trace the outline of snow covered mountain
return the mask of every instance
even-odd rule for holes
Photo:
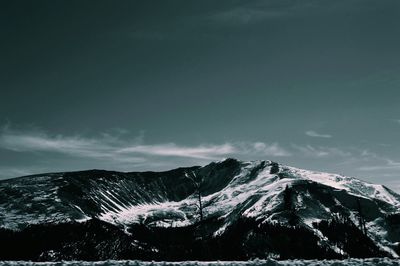
[[[125,173],[96,170],[36,175],[0,181],[0,226],[7,229],[22,230],[33,224],[52,224],[82,222],[94,219],[116,226],[128,235],[136,237],[132,229],[133,225],[164,229],[189,228],[194,225],[202,225],[200,238],[207,239],[225,238],[233,232],[237,235],[238,225],[245,221],[252,221],[253,225],[240,240],[242,244],[249,239],[256,239],[257,230],[273,231],[277,225],[302,230],[316,239],[317,244],[332,253],[344,257],[353,255],[348,249],[349,241],[338,238],[330,232],[336,228],[345,228],[343,234],[349,234],[355,230],[368,239],[380,255],[398,257],[400,249],[400,196],[384,186],[368,183],[355,178],[332,174],[304,170],[282,165],[271,161],[258,161],[244,162],[233,159],[227,159],[201,167],[180,168],[165,172],[139,172]],[[264,232],[259,236],[272,239],[266,245],[269,251],[252,251],[251,242],[246,247],[247,253],[257,257],[265,253],[267,257],[280,252],[274,247],[281,242],[276,242],[274,237]],[[201,220],[198,206],[201,200],[203,220]]]

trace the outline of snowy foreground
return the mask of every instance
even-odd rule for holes
[[[35,262],[13,261],[0,261],[0,266],[10,265],[15,266],[26,266],[30,265],[39,266],[58,266],[62,265],[73,266],[83,265],[90,266],[107,266],[112,265],[121,266],[125,265],[130,266],[231,266],[235,265],[244,266],[259,266],[263,265],[268,266],[278,266],[282,265],[295,266],[304,266],[302,265],[313,266],[322,265],[331,266],[352,265],[356,266],[361,265],[365,266],[382,265],[400,265],[400,260],[396,259],[380,258],[373,258],[371,259],[358,259],[336,260],[288,260],[284,261],[266,260],[240,261],[226,261],[222,262],[218,261],[212,262],[200,262],[196,261],[180,262],[153,262],[131,261],[114,261],[114,260],[94,262],[76,261],[50,262]]]

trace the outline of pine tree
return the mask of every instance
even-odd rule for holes
[[[196,176],[196,174],[192,171],[190,174],[186,173],[185,174],[186,177],[191,180],[195,188],[195,192],[197,200],[197,204],[196,205],[198,209],[200,222],[201,224],[203,221],[204,216],[203,213],[203,206],[201,192],[201,186],[202,180]]]
[[[288,221],[289,225],[294,226],[296,226],[299,222],[300,218],[299,217],[296,213],[296,209],[292,202],[293,192],[291,188],[287,185],[284,191],[284,210],[289,212],[289,216]]]
[[[292,192],[291,187],[290,189],[288,185],[286,185],[286,187],[284,191],[284,209],[288,211],[290,211],[292,208]]]
[[[357,201],[357,214],[359,222],[359,227],[361,231],[362,231],[364,235],[368,235],[367,234],[366,224],[362,209],[360,200],[358,198]]]

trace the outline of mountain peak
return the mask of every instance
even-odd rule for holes
[[[280,164],[269,160],[255,161],[241,161],[231,158],[203,166],[180,168],[163,172],[136,172],[124,173],[99,170],[46,174],[11,180],[0,181],[0,223],[7,228],[23,228],[30,224],[39,224],[47,222],[84,221],[94,217],[108,223],[127,229],[131,224],[143,224],[147,226],[164,228],[173,227],[186,227],[199,222],[199,194],[202,202],[202,215],[205,221],[218,221],[213,224],[210,234],[216,236],[224,235],[228,229],[242,219],[253,219],[259,223],[290,224],[295,220],[297,225],[305,228],[314,234],[322,234],[314,226],[315,222],[331,219],[339,215],[358,225],[358,216],[361,208],[367,225],[374,230],[370,232],[372,240],[396,257],[397,255],[393,248],[394,243],[400,241],[396,229],[389,227],[385,217],[397,212],[400,205],[400,196],[383,186],[364,182],[355,178],[334,174],[305,170]],[[196,184],[188,177],[189,173],[194,174],[200,183]],[[297,218],[293,220],[293,211]]]

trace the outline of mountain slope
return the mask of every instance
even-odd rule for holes
[[[328,233],[335,225],[370,240],[372,245],[386,254],[397,257],[399,249],[400,235],[399,218],[400,196],[384,186],[369,183],[350,177],[304,170],[282,165],[269,161],[240,162],[232,158],[200,167],[180,168],[165,172],[143,172],[123,173],[95,170],[79,172],[57,173],[38,175],[0,181],[0,225],[6,228],[24,230],[29,224],[58,223],[89,220],[94,218],[115,225],[132,236],[132,226],[137,225],[171,231],[177,228],[190,228],[194,225],[201,225],[200,237],[205,241],[220,238],[239,234],[239,229],[248,228],[241,242],[246,243],[244,239],[253,239],[260,236],[270,238],[268,245],[278,246],[273,236],[258,231],[262,228],[269,232],[286,232],[280,225],[297,230],[295,234],[299,232],[315,237],[317,244],[340,256],[351,256],[351,252],[343,241]],[[196,183],[200,185],[200,189],[204,220],[200,221]],[[247,220],[241,228],[236,227]]]

